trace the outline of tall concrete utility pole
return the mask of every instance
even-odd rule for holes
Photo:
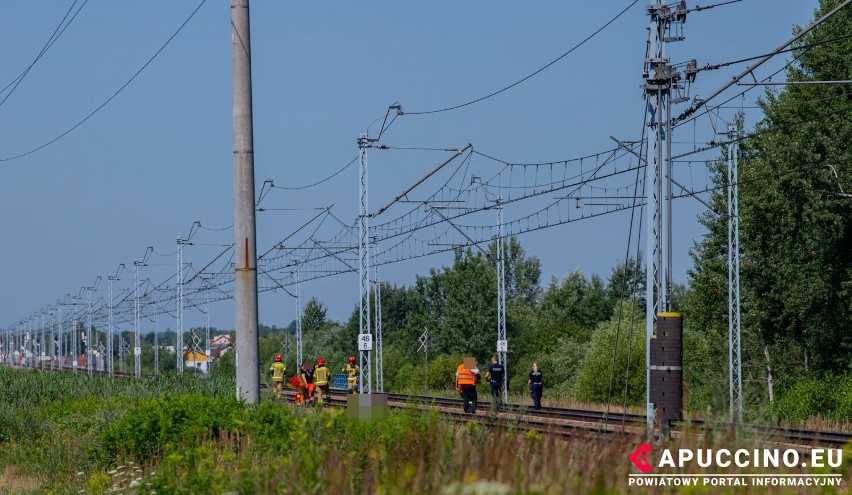
[[[254,175],[251,65],[249,0],[231,0],[233,105],[234,148],[235,274],[236,352],[237,397],[252,404],[259,402],[257,270],[256,241],[255,181]]]

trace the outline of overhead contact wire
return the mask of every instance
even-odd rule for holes
[[[422,115],[439,113],[457,109],[472,105],[500,94],[521,84],[554,65],[581,47],[613,23],[631,8],[638,3],[638,0],[634,0],[615,16],[588,36],[555,59],[533,72],[519,80],[511,84],[489,94],[473,100],[460,104],[444,108],[426,111],[414,112],[405,112],[406,115]]]

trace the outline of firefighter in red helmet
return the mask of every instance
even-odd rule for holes
[[[350,355],[347,364],[343,367],[342,372],[347,375],[347,387],[350,393],[358,393],[358,375],[360,370],[359,366],[355,362],[355,355]]]
[[[331,377],[331,372],[326,366],[323,358],[317,358],[317,366],[314,372],[314,381],[317,391],[317,405],[323,405],[323,399],[326,397],[330,399],[330,388],[329,381]]]
[[[286,366],[282,361],[280,354],[276,354],[274,357],[274,361],[269,370],[269,374],[271,375],[274,386],[276,390],[276,397],[281,399],[286,373]]]

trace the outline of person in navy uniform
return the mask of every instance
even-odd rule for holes
[[[503,381],[505,378],[505,369],[503,365],[498,363],[498,358],[494,355],[491,359],[491,363],[484,377],[489,381],[491,389],[491,393],[495,410],[499,408],[501,392],[502,392]]]
[[[532,370],[529,374],[528,386],[535,410],[541,410],[541,400],[543,388],[542,373],[538,368],[537,363],[533,362],[532,365]]]

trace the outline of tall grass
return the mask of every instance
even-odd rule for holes
[[[191,494],[252,493],[267,494],[360,494],[435,493],[439,494],[636,493],[666,493],[657,489],[629,487],[627,475],[633,471],[627,455],[644,439],[634,436],[568,438],[507,428],[490,428],[478,422],[454,423],[430,411],[395,411],[383,422],[348,421],[341,411],[297,408],[266,400],[253,407],[235,400],[232,383],[173,377],[151,382],[62,375],[0,368],[0,385],[10,393],[0,407],[0,492],[32,493],[104,493],[110,490],[126,493]],[[726,430],[681,435],[670,446],[674,448],[752,448],[760,439],[743,439]],[[811,489],[790,488],[775,493],[812,493]],[[848,488],[852,458],[843,465]],[[735,467],[713,471],[737,473]],[[724,489],[715,488],[704,493],[724,493]]]

